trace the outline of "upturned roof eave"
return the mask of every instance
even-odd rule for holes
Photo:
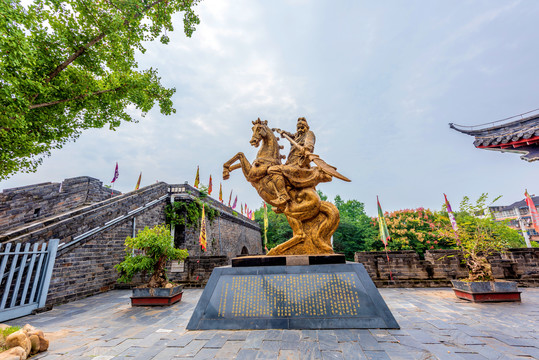
[[[521,119],[520,119],[509,122],[498,124],[500,125],[491,126],[479,129],[473,129],[467,130],[462,127],[468,127],[472,128],[475,126],[464,126],[452,123],[449,123],[450,128],[462,133],[473,136],[490,135],[496,131],[502,129],[506,130],[510,128],[515,128],[519,126],[528,125],[528,123],[537,123],[539,126],[539,114],[537,114]]]

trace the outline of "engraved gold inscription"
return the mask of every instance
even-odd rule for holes
[[[230,281],[225,282],[221,290],[218,312],[218,317],[298,317],[321,316],[329,317],[334,316],[358,316],[360,304],[358,291],[356,287],[356,277],[354,273],[323,274],[293,274],[232,276]]]

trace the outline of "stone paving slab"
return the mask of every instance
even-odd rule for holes
[[[363,329],[313,330],[287,330],[187,331],[186,326],[202,292],[200,289],[185,289],[181,302],[169,307],[131,307],[129,302],[130,290],[116,290],[55,307],[50,311],[13,320],[8,324],[21,325],[29,323],[43,330],[50,341],[50,350],[32,358],[51,360],[84,359],[102,360],[191,359],[343,359],[403,360],[420,359],[426,360],[447,359],[481,360],[488,359],[539,359],[539,289],[522,288],[522,303],[503,303],[473,304],[456,298],[450,288],[426,289],[393,289],[383,288],[379,291],[401,326],[400,330]]]

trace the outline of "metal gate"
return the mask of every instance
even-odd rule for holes
[[[48,291],[56,256],[59,240],[53,239],[46,243],[25,244],[22,250],[23,244],[4,243],[0,245],[0,322],[30,314],[34,310],[45,306]]]

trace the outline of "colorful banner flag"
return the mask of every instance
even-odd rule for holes
[[[241,213],[243,216],[244,212],[244,208],[243,203],[241,203],[240,208]]]
[[[237,204],[237,194],[234,201],[234,202],[232,206],[232,209],[236,209],[235,208]]]
[[[116,162],[116,165],[113,178],[111,182],[112,183],[114,183],[117,179],[119,175],[118,162]]]
[[[379,201],[378,197],[377,195],[378,215],[379,230],[380,232],[380,238],[386,247],[390,239],[390,237],[383,213]]]
[[[265,202],[264,203],[264,247],[267,253],[268,250],[267,247],[267,237],[268,225],[268,221],[267,206]]]
[[[201,220],[200,230],[199,241],[200,245],[203,251],[206,251],[207,242],[206,235],[206,229],[205,212],[204,203],[203,206]]]
[[[208,195],[211,195],[213,187],[212,186],[212,177],[210,174],[209,182],[208,191]]]
[[[228,207],[232,206],[231,205],[231,199],[233,190],[232,189],[229,196]]]
[[[222,184],[220,183],[219,198],[219,200],[222,204],[223,202],[223,197],[222,188]]]
[[[194,184],[194,187],[198,189],[199,183],[200,182],[199,175],[199,166],[197,166],[197,170]]]
[[[460,241],[458,237],[458,228],[457,223],[454,216],[452,209],[445,193],[444,192],[445,203],[448,214],[449,219],[452,227],[455,233],[457,243],[460,243]]]
[[[135,190],[138,190],[140,186],[141,180],[141,175],[142,173],[140,172],[138,180],[136,184]]]
[[[533,226],[535,230],[539,233],[539,215],[531,197],[526,190],[525,192],[526,200],[526,204],[528,205],[530,214],[531,216]]]
[[[250,219],[254,221],[255,219],[255,217],[254,212],[250,210]]]

